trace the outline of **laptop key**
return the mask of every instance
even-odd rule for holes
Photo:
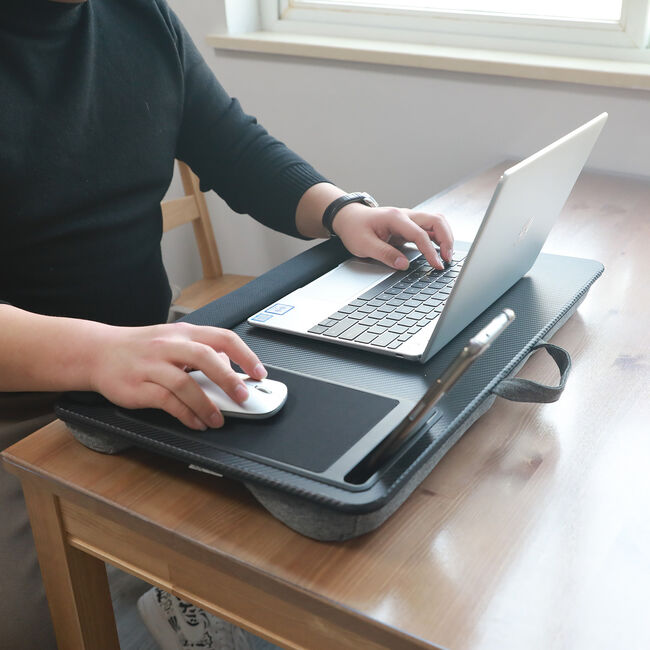
[[[387,318],[384,318],[378,322],[377,326],[385,327],[386,328],[390,327],[394,325],[395,321]]]
[[[383,333],[387,330],[387,326],[374,325],[370,327],[369,327],[367,331],[369,333],[377,335]]]
[[[376,316],[376,317],[368,315],[358,323],[362,324],[360,325],[370,326],[375,324],[380,320],[379,316]]]
[[[346,305],[338,309],[339,313],[348,314],[352,313],[356,309],[350,305]]]
[[[333,327],[327,329],[323,334],[330,337],[337,337],[354,325],[357,325],[357,321],[350,319],[345,319],[340,321]]]
[[[364,326],[357,324],[355,324],[337,337],[342,340],[353,340],[361,334],[365,332],[367,328]]]
[[[408,332],[403,334],[398,337],[398,341],[403,342],[411,338],[413,334],[409,334]]]
[[[411,327],[415,325],[418,321],[416,319],[407,317],[400,320],[402,321],[399,323],[407,327]]]
[[[409,306],[404,305],[394,309],[395,313],[407,314],[412,312],[413,311],[413,307],[409,307]]]
[[[350,306],[359,307],[360,307],[366,303],[366,301],[364,300],[358,299],[354,299],[356,300],[352,300],[349,304]]]
[[[362,306],[358,307],[357,312],[366,313],[366,314],[371,313],[373,312],[376,306],[374,305],[370,305],[367,303],[363,303]],[[381,304],[383,303],[378,303]]]
[[[317,324],[320,326],[327,327],[325,328],[330,327],[336,324],[337,321],[333,319],[328,318]]]
[[[369,343],[377,337],[377,334],[372,333],[368,331],[367,331],[358,336],[355,340],[355,342],[365,343]]]
[[[378,347],[386,347],[391,343],[397,338],[398,334],[390,332],[385,332],[373,340],[371,344]]]
[[[346,318],[347,315],[341,312],[335,312],[328,317],[329,320],[339,321],[345,318]]]
[[[394,324],[388,331],[393,332],[399,334],[403,334],[407,331],[407,327],[403,326],[399,324]]]
[[[386,347],[389,349],[395,349],[401,346],[402,344],[402,342],[398,340],[395,340]]]
[[[406,276],[406,272],[397,272],[392,274],[387,278],[380,282],[358,297],[358,299],[369,300],[373,299],[392,286],[401,279]]]
[[[326,331],[327,327],[321,325],[317,325],[308,330],[309,333],[320,334],[321,334]]]
[[[401,321],[405,315],[397,313],[393,312],[393,313],[386,314],[386,319],[393,321]]]

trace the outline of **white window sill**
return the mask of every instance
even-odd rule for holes
[[[323,36],[303,35],[261,31],[241,34],[224,35],[220,34],[209,35],[206,42],[218,49],[236,51],[285,55],[312,58],[431,69],[468,73],[474,73],[635,89],[650,90],[650,63],[591,59],[461,48]]]

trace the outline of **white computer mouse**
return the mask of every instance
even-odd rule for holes
[[[249,391],[249,396],[241,405],[234,401],[216,384],[200,371],[193,371],[189,373],[225,416],[248,418],[267,418],[278,412],[286,402],[288,392],[287,387],[284,383],[270,379],[256,380],[242,373],[237,373],[243,380]]]

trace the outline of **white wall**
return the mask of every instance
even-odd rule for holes
[[[463,177],[506,158],[522,158],[604,110],[611,115],[589,164],[593,168],[650,177],[650,96],[649,92],[517,79],[283,57],[216,52],[203,43],[206,33],[223,30],[223,9],[213,3],[170,1],[223,85],[274,135],[288,144],[326,176],[348,190],[368,190],[383,204],[412,206]],[[307,244],[270,231],[248,217],[234,214],[214,193],[208,198],[224,267],[228,272],[259,274],[304,249]],[[173,282],[184,285],[199,275],[200,268],[193,258],[190,232],[185,240],[165,241],[164,250],[168,271]]]

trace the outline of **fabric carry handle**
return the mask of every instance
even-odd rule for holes
[[[566,381],[571,368],[571,358],[568,352],[561,347],[542,341],[533,347],[530,354],[539,349],[545,349],[555,362],[560,370],[560,383],[556,386],[550,386],[529,380],[518,378],[506,378],[500,381],[490,392],[511,401],[545,403],[555,402],[559,399],[565,387]]]

